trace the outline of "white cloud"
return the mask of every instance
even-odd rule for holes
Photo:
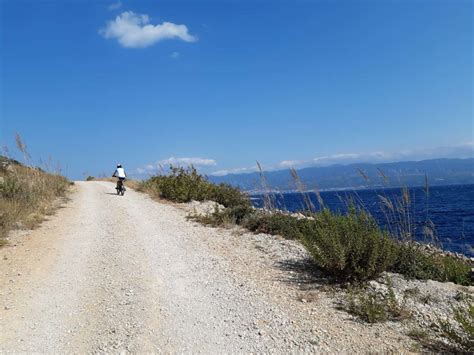
[[[151,175],[159,173],[165,174],[169,166],[169,165],[186,167],[192,165],[195,167],[205,167],[216,166],[217,162],[213,159],[196,157],[171,157],[159,161],[154,164],[148,164],[144,166],[140,167],[136,169],[137,174],[142,175]]]
[[[180,53],[176,51],[175,51],[170,54],[170,58],[176,59],[180,57]]]
[[[120,9],[122,6],[122,2],[120,1],[113,3],[108,6],[108,9],[112,11],[115,10]]]
[[[137,14],[131,11],[126,11],[117,16],[114,20],[107,22],[106,26],[98,31],[105,39],[116,39],[123,47],[130,48],[142,48],[150,46],[160,41],[168,39],[180,39],[187,42],[194,42],[198,38],[188,33],[188,28],[184,25],[179,25],[169,22],[163,22],[162,24],[154,25],[150,24],[150,20],[148,15],[141,14]]]
[[[158,171],[158,167],[154,165],[150,164],[149,164],[142,167],[137,168],[136,171],[139,174],[152,174],[157,172]]]
[[[340,154],[335,154],[327,156],[323,156],[317,157],[312,159],[312,163],[318,165],[336,164],[339,163],[354,161],[362,157],[361,156],[360,154],[350,153],[338,153]]]
[[[199,166],[213,166],[217,165],[217,163],[214,159],[195,157],[183,157],[181,158],[171,157],[166,159],[158,161],[158,165],[166,166],[167,165],[177,165],[182,166],[193,165],[198,167]]]
[[[278,167],[285,168],[291,168],[302,164],[302,161],[298,160],[285,160],[278,163]]]

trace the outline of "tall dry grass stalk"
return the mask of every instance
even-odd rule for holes
[[[19,133],[15,133],[15,141],[17,148],[22,154],[24,158],[24,162],[27,163],[29,162],[30,158],[30,156],[27,150],[27,147]]]
[[[261,188],[263,189],[264,199],[264,208],[268,210],[274,210],[276,209],[276,205],[275,196],[271,191],[270,189],[263,170],[261,165],[257,160],[256,163],[258,168],[260,179]]]
[[[415,220],[413,206],[414,193],[413,196],[407,186],[402,187],[400,191],[400,195],[390,196],[386,193],[386,188],[389,184],[389,180],[386,174],[379,168],[377,170],[379,176],[383,182],[383,187],[382,192],[378,194],[379,202],[379,207],[385,217],[386,225],[391,235],[397,239],[405,242],[409,241],[413,241],[415,228],[414,222]],[[370,187],[371,182],[369,176],[361,168],[356,168],[359,174]]]
[[[407,186],[403,186],[400,190],[398,194],[389,195],[386,190],[390,183],[389,179],[385,173],[378,167],[377,172],[383,183],[382,191],[378,194],[379,202],[379,207],[384,216],[386,227],[393,237],[404,242],[411,242],[415,240],[417,226],[414,206],[416,197],[415,192],[410,190]],[[425,173],[423,190],[426,203],[424,220],[421,233],[424,237],[424,241],[439,246],[440,242],[436,234],[436,229],[434,224],[429,217],[429,205],[430,189],[428,179]],[[369,176],[361,169],[357,170],[367,184],[370,186],[370,181]],[[399,176],[399,182],[401,185],[401,177]]]
[[[294,168],[290,168],[290,173],[295,184],[297,190],[303,197],[303,199],[305,206],[308,211],[312,213],[316,211],[316,209],[310,198],[308,192],[307,194],[306,188],[304,184],[301,180],[297,172]],[[318,202],[320,202],[320,206],[323,206],[319,200],[318,198]],[[317,196],[321,197],[320,196],[319,193]]]

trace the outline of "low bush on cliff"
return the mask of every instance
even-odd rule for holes
[[[397,244],[387,233],[382,231],[371,217],[363,211],[351,208],[347,214],[341,215],[333,213],[326,209],[314,216],[314,224],[299,238],[318,266],[325,270],[330,274],[343,279],[362,281],[375,278],[394,264],[397,257]]]
[[[154,176],[143,182],[140,188],[143,191],[147,191],[160,197],[169,200],[179,202],[188,202],[192,200],[201,201],[209,200],[214,201],[226,207],[246,206],[250,207],[249,197],[235,188],[225,184],[216,185],[208,182],[206,178],[198,173],[195,168],[191,166],[187,168],[177,167],[170,166],[170,171],[168,175],[160,175]]]
[[[302,238],[306,231],[311,230],[311,225],[315,223],[308,219],[304,219],[300,220],[287,214],[280,212],[274,212],[270,213],[266,211],[253,211],[242,219],[242,226],[257,233],[263,233],[283,236],[288,239],[298,239]]]
[[[395,263],[391,266],[390,270],[404,275],[409,278],[424,279],[430,279],[445,282],[452,282],[464,285],[472,285],[471,272],[472,265],[467,261],[448,254],[444,254],[436,252],[432,253],[428,253],[424,251],[421,245],[413,243],[404,243],[398,245],[398,251]]]

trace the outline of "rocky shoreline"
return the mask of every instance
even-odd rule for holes
[[[461,309],[465,310],[474,303],[474,287],[458,285],[451,282],[439,282],[431,280],[425,280],[407,279],[400,274],[385,272],[378,279],[369,282],[358,291],[363,290],[364,299],[377,299],[380,304],[394,303],[402,315],[397,319],[390,319],[382,323],[372,324],[364,323],[366,327],[383,327],[395,328],[399,333],[415,339],[419,351],[425,350],[438,351],[456,351],[460,349],[446,335],[446,330],[442,328],[443,322],[448,322],[453,329],[459,330],[459,324],[454,320],[456,311]],[[298,241],[290,240],[283,240],[279,237],[266,234],[254,234],[237,227],[228,227],[236,232],[243,243],[253,240],[258,240],[259,246],[263,252],[271,251],[275,264],[282,260],[291,260],[295,263],[311,265],[310,257]],[[351,287],[346,284],[335,284],[330,280],[320,275],[316,277],[309,271],[305,269],[300,276],[319,290],[323,290],[324,296],[330,298],[332,306],[336,309],[344,309],[353,321],[361,322],[360,317],[349,312],[348,303],[351,296]],[[180,206],[189,215],[204,215],[212,213],[216,210],[223,210],[222,206],[210,201],[202,202],[193,201]],[[431,245],[419,244],[426,253],[440,253],[453,256],[460,259],[472,261],[472,259],[460,254],[442,250]],[[311,303],[303,297],[311,298],[315,295],[301,297],[301,303]],[[304,215],[292,213],[295,218],[308,218]]]

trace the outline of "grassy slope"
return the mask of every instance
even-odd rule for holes
[[[60,175],[56,174],[47,173],[40,169],[25,166],[16,161],[0,156],[0,245],[5,244],[7,235],[10,230],[17,227],[32,228],[39,224],[43,219],[45,215],[52,213],[53,209],[53,203],[57,197],[64,196],[70,184],[66,178]]]

